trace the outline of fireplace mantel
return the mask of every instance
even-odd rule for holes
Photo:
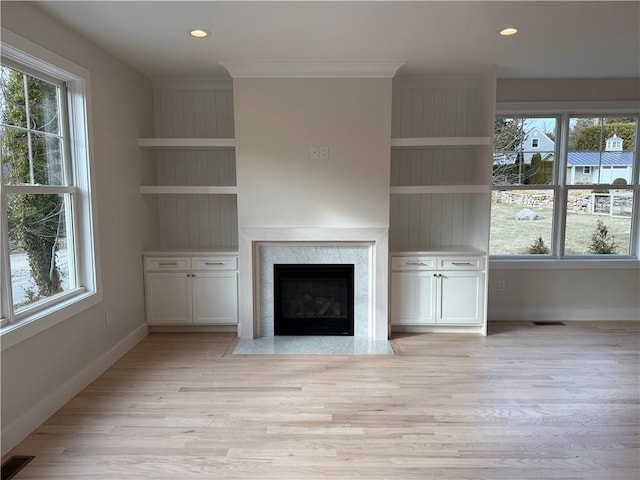
[[[239,291],[240,304],[239,313],[239,337],[244,340],[254,339],[260,336],[260,323],[259,315],[260,303],[259,266],[259,249],[266,245],[276,245],[281,247],[289,245],[314,247],[312,246],[366,245],[371,249],[370,296],[369,322],[368,337],[373,340],[387,340],[389,332],[388,325],[388,228],[327,228],[245,227],[239,229],[239,276],[240,280]]]

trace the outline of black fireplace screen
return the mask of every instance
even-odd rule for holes
[[[353,336],[354,324],[354,265],[348,264],[275,264],[274,269],[274,334],[279,335],[344,335]]]

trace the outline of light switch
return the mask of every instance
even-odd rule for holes
[[[317,160],[319,157],[319,147],[317,146],[311,146],[310,152],[311,150],[310,156],[312,160]]]

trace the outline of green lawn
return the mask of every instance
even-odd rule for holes
[[[526,254],[531,245],[540,235],[547,246],[551,246],[552,214],[551,208],[535,207],[529,207],[511,204],[499,204],[492,201],[490,254]],[[565,254],[587,254],[591,239],[596,227],[597,220],[601,218],[614,238],[618,254],[629,254],[629,245],[631,222],[629,217],[613,217],[606,215],[594,215],[586,213],[568,213],[567,218],[566,244]],[[539,219],[531,221],[527,220],[516,220],[516,215],[522,208],[530,208],[540,215]]]

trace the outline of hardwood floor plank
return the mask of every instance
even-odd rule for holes
[[[232,355],[235,335],[199,333],[152,333],[9,453],[36,457],[15,479],[115,480],[152,479],[281,479],[498,480],[638,480],[640,476],[640,354],[638,322],[566,322],[566,326],[536,326],[527,322],[491,323],[489,336],[438,334],[400,334],[391,340],[396,356],[316,355]]]

